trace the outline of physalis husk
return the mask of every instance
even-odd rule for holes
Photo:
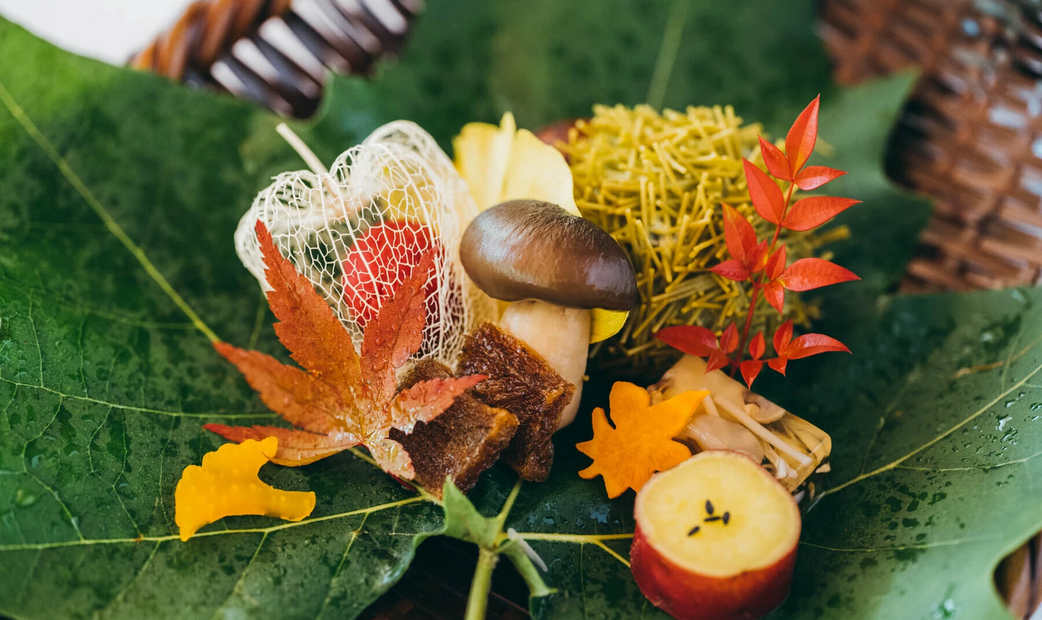
[[[226,444],[203,457],[201,466],[191,465],[186,467],[175,491],[175,521],[179,528],[181,541],[187,541],[199,528],[227,516],[240,515],[267,515],[290,521],[300,521],[309,515],[315,507],[316,497],[314,493],[278,490],[261,481],[258,476],[259,469],[276,454],[278,442],[274,436],[261,441],[247,440],[239,444]]]

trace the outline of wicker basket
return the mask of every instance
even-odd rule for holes
[[[1035,0],[824,0],[821,5],[821,34],[833,59],[837,81],[848,84],[914,67],[924,72],[893,135],[887,156],[887,171],[895,181],[937,199],[934,214],[907,271],[903,289],[908,292],[1009,287],[1042,283],[1042,90],[1037,85],[1042,73],[1042,4]],[[131,61],[132,66],[257,102],[285,116],[309,117],[321,99],[327,67],[337,72],[366,73],[378,55],[396,52],[423,0],[201,0],[191,5],[177,23]],[[445,620],[462,616],[468,583],[444,575],[469,575],[475,559],[455,541],[433,541],[420,550],[416,561],[401,583],[364,614],[368,620]],[[1006,558],[996,573],[996,583],[1016,618],[1027,618],[1042,600],[1042,538],[1041,534]],[[526,617],[526,594],[522,581],[510,572],[498,571],[489,617],[514,620]]]
[[[1029,0],[828,0],[822,4],[822,35],[834,63],[837,81],[847,84],[909,68],[919,68],[923,73],[892,137],[887,156],[887,174],[897,182],[935,198],[935,210],[901,286],[906,291],[968,290],[1042,283],[1042,92],[1037,85],[1042,74],[1042,6]],[[996,584],[1015,618],[1029,618],[1042,602],[1042,533],[1008,556],[995,573]]]
[[[1012,2],[989,2],[990,14],[977,9],[972,0],[831,0],[823,4],[823,36],[835,62],[835,76],[844,84],[908,68],[922,68],[922,77],[894,135],[888,154],[888,172],[894,180],[937,199],[934,215],[922,238],[917,257],[909,264],[905,290],[962,290],[1034,284],[1042,281],[1042,143],[1042,93],[1036,85],[1042,73],[1042,18],[1038,10]]]
[[[129,61],[132,67],[155,72],[192,85],[228,92],[240,98],[256,102],[282,115],[303,118],[313,114],[321,100],[328,68],[339,73],[367,73],[379,56],[397,51],[404,39],[411,20],[423,7],[423,0],[198,0],[189,6],[175,24]]]

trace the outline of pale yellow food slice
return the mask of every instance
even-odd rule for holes
[[[773,566],[795,548],[800,534],[800,515],[795,499],[771,475],[743,454],[727,451],[708,451],[699,454],[670,470],[657,474],[643,487],[636,500],[635,518],[647,540],[666,559],[689,572],[710,577],[724,578]],[[722,520],[708,521],[707,500],[711,502],[714,516],[728,515],[727,525]],[[700,530],[690,534],[697,525]]]

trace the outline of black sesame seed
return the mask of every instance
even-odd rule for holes
[[[686,534],[690,537],[698,533],[700,529],[700,526],[696,525]]]
[[[721,516],[712,516],[704,518],[704,522],[713,522],[721,520]]]
[[[726,526],[728,524],[730,519],[730,515],[729,511],[725,511],[723,515],[723,522]]]
[[[714,512],[714,507],[711,501],[707,499],[705,503],[705,507],[707,514],[712,515]]]

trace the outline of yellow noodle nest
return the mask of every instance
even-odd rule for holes
[[[645,372],[664,369],[679,355],[652,337],[654,332],[669,325],[696,324],[720,331],[732,319],[745,317],[750,287],[714,275],[707,269],[727,258],[721,203],[729,203],[752,222],[762,240],[774,226],[759,218],[750,202],[742,165],[743,156],[763,167],[757,137],[764,132],[759,124],[743,124],[731,106],[689,107],[683,112],[665,110],[660,114],[646,104],[631,108],[597,105],[592,119],[579,121],[570,129],[567,144],[557,145],[566,153],[573,174],[576,203],[583,216],[604,228],[629,252],[637,274],[642,302],[616,336],[594,347],[592,355],[597,366]],[[823,233],[782,232],[790,262],[813,254],[822,244],[848,236],[846,227],[836,227]],[[817,307],[790,292],[786,296],[786,317],[804,325],[817,316]],[[761,299],[763,307],[757,309],[756,328],[775,326],[783,319]]]

